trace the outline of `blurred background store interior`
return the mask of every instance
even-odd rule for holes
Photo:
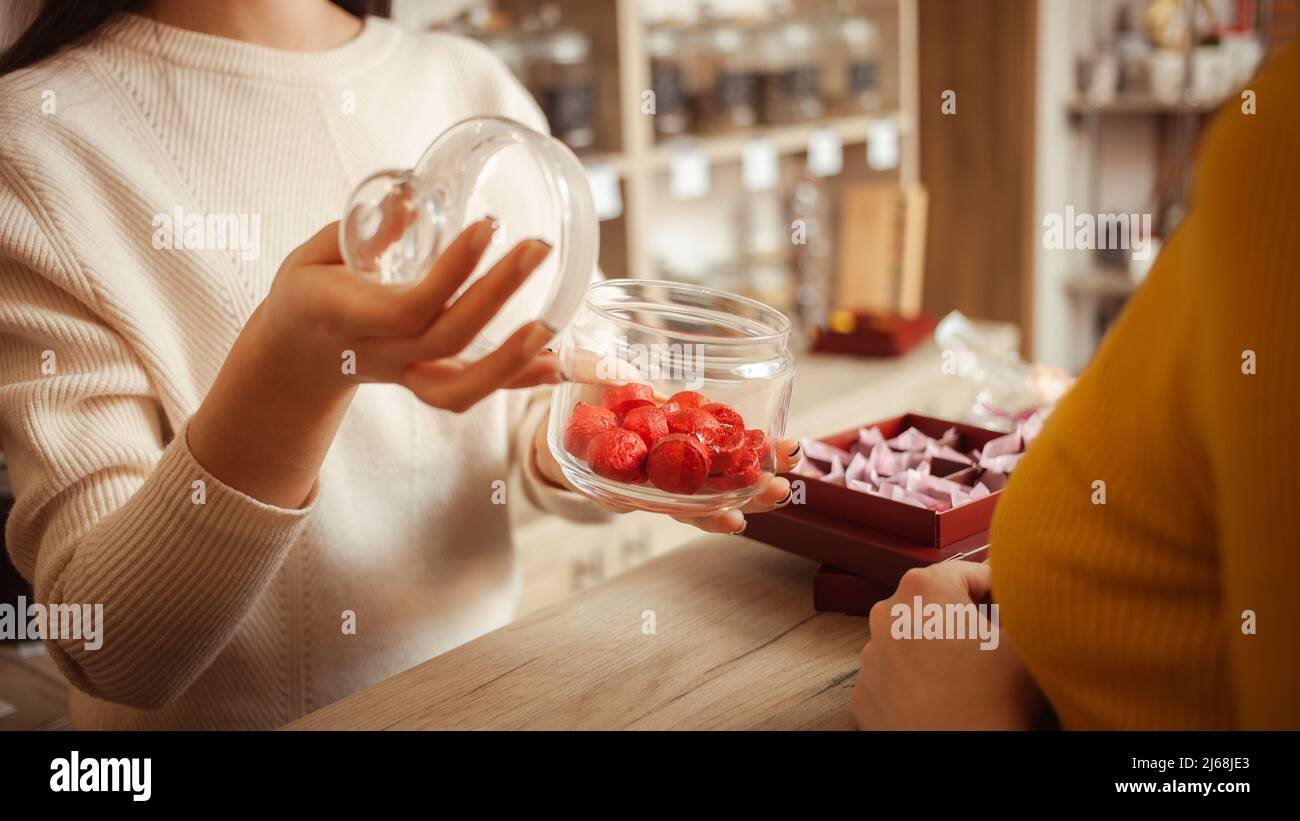
[[[827,324],[837,308],[938,318],[955,309],[973,318],[1016,324],[1024,357],[1077,374],[1151,262],[1129,254],[1044,248],[1044,217],[1074,213],[1150,215],[1154,247],[1176,227],[1189,202],[1188,171],[1203,129],[1225,101],[1235,101],[1261,61],[1296,37],[1300,0],[392,0],[393,17],[408,28],[447,30],[480,40],[510,67],[536,98],[556,133],[579,154],[588,170],[601,215],[601,268],[608,277],[671,278],[748,293],[786,310],[806,328]],[[38,4],[0,5],[0,46],[13,37]]]
[[[956,308],[970,317],[1015,323],[1024,357],[1077,374],[1151,262],[1123,252],[1044,249],[1042,219],[1049,214],[1149,214],[1155,247],[1177,224],[1188,203],[1188,171],[1199,135],[1215,110],[1243,86],[1265,54],[1295,38],[1298,12],[1295,0],[630,0],[539,2],[524,0],[395,0],[394,15],[409,26],[450,29],[482,40],[517,72],[546,112],[554,131],[580,153],[590,172],[602,214],[602,268],[606,275],[687,280],[747,293],[787,310],[806,326],[825,325],[837,307],[941,317]]]

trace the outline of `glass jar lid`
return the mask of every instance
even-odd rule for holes
[[[466,120],[450,128],[433,142],[413,169],[381,171],[361,183],[347,204],[340,226],[340,243],[347,265],[360,276],[395,287],[409,286],[427,276],[437,258],[469,226],[488,217],[494,221],[494,240],[457,296],[483,276],[518,242],[538,238],[551,244],[552,251],[461,356],[475,361],[500,346],[514,331],[528,322],[541,321],[557,333],[567,327],[577,312],[597,268],[599,229],[586,172],[572,151],[561,142],[509,119],[489,117]],[[395,236],[387,245],[375,245],[376,236]]]

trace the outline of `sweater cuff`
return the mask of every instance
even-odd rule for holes
[[[319,477],[314,481],[303,504],[296,508],[285,508],[264,502],[228,485],[210,473],[195,457],[188,443],[189,419],[165,451],[157,469],[162,475],[174,474],[175,479],[181,481],[187,476],[193,493],[191,502],[198,505],[199,481],[206,496],[205,504],[218,506],[208,513],[217,513],[217,517],[210,521],[220,524],[227,521],[235,528],[229,531],[233,535],[253,537],[274,533],[286,527],[296,528],[315,508],[320,488]],[[170,482],[161,482],[164,487]]]
[[[285,509],[259,501],[217,479],[198,462],[187,444],[188,421],[164,450],[153,472],[126,504],[101,522],[54,584],[53,600],[105,602],[105,618],[113,634],[111,651],[95,652],[80,642],[58,642],[72,665],[61,664],[75,685],[98,697],[148,709],[159,707],[184,689],[223,647],[244,614],[268,584],[299,537],[320,493],[318,480],[301,509]],[[112,571],[127,562],[143,571],[126,575]]]

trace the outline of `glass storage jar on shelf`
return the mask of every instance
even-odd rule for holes
[[[843,19],[834,26],[838,36],[838,48],[833,50],[839,54],[841,59],[836,86],[840,93],[836,94],[836,107],[840,113],[848,115],[877,112],[882,106],[880,60],[880,37],[878,27],[871,19],[864,17]]]
[[[748,128],[758,125],[760,117],[760,93],[756,62],[750,33],[739,25],[728,23],[718,23],[704,30],[701,35],[701,93],[700,102],[702,131],[718,133]]]
[[[558,140],[506,118],[485,117],[462,121],[437,137],[412,168],[379,171],[366,178],[351,195],[340,221],[340,247],[349,268],[357,275],[384,286],[409,287],[427,276],[435,261],[465,229],[490,215],[494,221],[494,241],[461,292],[480,279],[508,250],[524,239],[541,238],[555,249],[514,294],[460,357],[475,361],[495,349],[524,324],[537,319],[558,330],[567,325],[581,305],[598,260],[599,232],[588,176],[574,153]]]
[[[529,86],[547,118],[553,134],[576,151],[587,149],[596,142],[597,101],[596,75],[591,62],[591,39],[587,34],[576,29],[562,27],[539,32],[529,69]]]
[[[784,435],[794,371],[789,345],[790,322],[782,313],[757,301],[697,285],[648,280],[613,280],[592,285],[580,314],[560,340],[558,356],[571,381],[554,387],[547,440],[568,481],[585,492],[615,505],[679,515],[702,515],[741,506],[760,491],[775,469],[775,445]]]
[[[653,113],[656,136],[663,138],[678,136],[690,131],[691,123],[690,100],[688,96],[689,62],[690,55],[685,42],[685,31],[674,28],[659,28],[647,32],[646,47],[650,61],[654,108]]]
[[[821,118],[826,113],[821,82],[822,68],[822,36],[815,26],[800,21],[788,21],[771,26],[763,30],[760,36],[762,107],[764,121],[771,124],[793,124]]]

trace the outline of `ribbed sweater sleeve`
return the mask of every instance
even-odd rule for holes
[[[103,605],[101,647],[88,651],[85,640],[46,640],[53,657],[73,684],[96,697],[141,708],[159,708],[181,693],[221,650],[298,537],[316,495],[299,511],[267,506],[221,483],[198,464],[187,446],[185,430],[169,431],[149,377],[129,346],[96,313],[93,288],[77,274],[70,254],[62,253],[43,235],[33,213],[14,195],[12,169],[0,167],[0,445],[8,461],[17,500],[7,525],[7,546],[19,571],[33,583],[36,601],[45,604]]]
[[[1300,151],[1296,150],[1300,126],[1300,47],[1294,46],[1267,69],[1252,87],[1271,109],[1260,115],[1243,115],[1230,109],[1216,124],[1196,176],[1197,207],[1187,224],[1187,261],[1193,336],[1188,342],[1193,370],[1191,408],[1210,467],[1210,491],[1214,502],[1221,631],[1225,641],[1234,726],[1249,729],[1300,729],[1300,505],[1295,500],[1292,472],[1300,457],[1300,441],[1295,434],[1300,400],[1300,334],[1295,326],[1300,303]]]
[[[1300,392],[1299,280],[1300,160],[1295,141],[1300,128],[1300,45],[1292,45],[1252,82],[1257,111],[1229,99],[1206,135],[1197,161],[1192,206],[1075,386],[1057,407],[1015,473],[998,508],[991,533],[993,590],[1005,628],[1066,729],[1300,729],[1300,599],[1300,514],[1292,479],[1300,450],[1295,431]]]

